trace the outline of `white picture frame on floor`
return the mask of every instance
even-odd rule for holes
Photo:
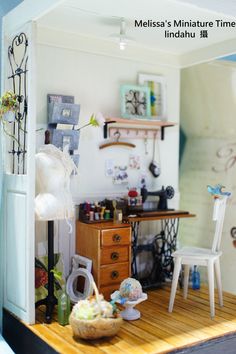
[[[81,267],[87,269],[91,274],[92,268],[92,260],[91,260],[86,257],[79,255],[74,255],[72,258],[72,272],[76,270]]]

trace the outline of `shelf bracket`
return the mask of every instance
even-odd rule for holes
[[[164,127],[162,125],[161,130],[161,140],[164,140]]]
[[[115,123],[117,122],[114,120],[106,122],[105,121],[103,128],[103,133],[104,139],[107,139],[108,137],[108,124]]]

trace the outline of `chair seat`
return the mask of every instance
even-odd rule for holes
[[[212,258],[212,259],[217,258],[220,256],[221,256],[222,252],[221,251],[217,252],[214,252],[210,249],[205,248],[189,247],[183,247],[183,248],[176,251],[171,255],[174,257],[190,257],[203,259],[207,259]]]

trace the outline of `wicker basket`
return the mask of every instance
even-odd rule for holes
[[[76,319],[73,315],[73,313],[71,313],[69,320],[69,322],[72,327],[74,336],[77,337],[84,339],[97,339],[103,337],[114,336],[119,330],[121,326],[123,321],[121,317],[113,318],[102,318],[91,320],[80,320]]]
[[[112,318],[99,318],[91,320],[79,320],[75,318],[73,310],[72,311],[69,318],[69,322],[73,330],[74,336],[84,339],[97,339],[102,337],[106,337],[113,336],[118,332],[121,326],[123,321],[122,317]],[[99,293],[96,285],[94,281],[92,283],[96,298],[97,303],[100,303]]]

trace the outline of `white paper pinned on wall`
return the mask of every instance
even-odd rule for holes
[[[127,184],[128,182],[128,176],[127,167],[126,165],[124,166],[115,166],[114,171],[113,183],[116,184]]]
[[[105,175],[108,177],[113,177],[114,175],[114,160],[112,159],[107,159],[105,162]]]
[[[139,155],[132,155],[134,154],[130,155],[129,160],[129,167],[132,169],[138,169],[136,170],[140,169],[140,161],[141,159]]]

